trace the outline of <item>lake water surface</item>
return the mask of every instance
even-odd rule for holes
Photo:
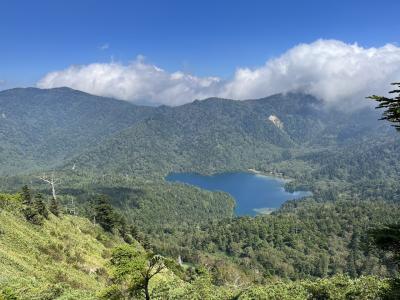
[[[291,193],[285,191],[284,186],[285,182],[283,179],[267,176],[252,173],[240,172],[230,172],[217,174],[210,176],[201,175],[194,173],[170,173],[166,178],[167,181],[184,183],[196,186],[211,191],[223,191],[229,193],[236,201],[236,215],[255,215],[259,213],[265,213],[280,207],[281,204],[288,200],[301,198],[310,195],[310,192],[298,191]]]

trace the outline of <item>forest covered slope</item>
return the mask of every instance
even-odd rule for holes
[[[0,252],[1,264],[0,290],[4,299],[34,299],[112,299],[111,293],[122,293],[118,299],[127,299],[127,282],[119,283],[113,275],[112,253],[137,256],[141,264],[154,255],[162,255],[170,264],[151,289],[153,299],[320,299],[328,295],[333,299],[379,299],[388,288],[388,278],[398,271],[391,255],[372,246],[368,232],[389,223],[396,223],[400,215],[400,140],[394,129],[378,120],[379,116],[372,108],[348,111],[325,107],[321,101],[309,95],[298,93],[279,94],[262,99],[242,101],[212,98],[175,107],[144,107],[113,99],[94,96],[66,88],[44,90],[29,88],[0,91],[0,191],[8,192],[0,197]],[[305,199],[285,203],[281,208],[271,214],[254,217],[238,217],[234,215],[235,200],[226,193],[205,191],[188,185],[166,182],[164,178],[169,172],[189,171],[207,174],[228,171],[246,171],[251,168],[267,174],[280,174],[289,179],[284,187],[288,190],[308,190],[313,193]],[[25,219],[20,190],[25,184],[43,195],[45,204],[50,205],[52,196],[50,186],[39,178],[44,173],[57,179],[57,198],[63,211],[62,219],[52,215],[40,225],[30,223]],[[96,225],[97,215],[94,209],[97,199],[107,199],[115,211],[110,220],[114,224],[108,232]],[[78,216],[70,216],[72,204]]]
[[[325,107],[322,102],[311,96],[299,93],[280,94],[257,100],[241,101],[212,98],[176,107],[153,107],[137,106],[127,102],[95,96],[66,88],[44,90],[33,88],[7,90],[0,92],[0,135],[2,142],[0,149],[0,171],[3,175],[38,171],[57,168],[78,168],[82,170],[100,170],[104,172],[147,176],[164,175],[170,171],[188,170],[208,173],[251,168],[266,168],[273,163],[301,158],[305,155],[313,156],[316,151],[336,152],[341,149],[355,149],[359,143],[378,145],[382,142],[393,144],[394,131],[388,126],[377,122],[378,114],[369,108],[353,111],[339,110]],[[283,126],[278,126],[270,120],[271,116],[278,118]]]
[[[145,248],[131,237],[126,240],[126,234],[121,231],[106,232],[100,225],[94,225],[88,218],[66,215],[55,216],[51,213],[41,224],[35,224],[30,221],[25,213],[27,207],[23,200],[23,194],[0,194],[0,299],[4,300],[19,299],[23,300],[34,299],[130,299],[130,292],[141,300],[143,287],[134,285],[145,273],[140,270],[149,270],[145,259],[158,257],[145,243]],[[268,281],[253,282],[240,277],[235,269],[223,269],[223,265],[205,268],[200,263],[195,267],[189,264],[179,265],[171,255],[171,258],[160,257],[163,261],[162,270],[153,277],[148,288],[151,299],[280,299],[284,300],[295,299],[318,299],[322,296],[327,296],[333,299],[378,299],[388,291],[390,282],[375,276],[362,276],[354,280],[345,275],[338,275],[324,279],[291,281],[271,277]],[[224,275],[233,277],[234,285],[221,282]],[[124,263],[124,257],[131,254],[130,259]]]
[[[92,145],[101,141],[108,136],[132,125],[146,117],[152,109],[133,105],[124,101],[94,96],[78,91],[67,88],[60,88],[48,90],[43,90],[35,88],[18,88],[0,92],[0,138],[2,142],[0,149],[0,174],[23,172],[52,167],[58,164],[68,157],[75,154]]]

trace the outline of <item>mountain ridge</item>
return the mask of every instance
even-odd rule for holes
[[[78,164],[93,170],[97,169],[115,172],[132,172],[142,175],[146,173],[165,173],[172,170],[193,170],[207,173],[224,170],[247,169],[258,164],[265,165],[280,158],[282,151],[298,152],[302,148],[329,147],[336,146],[343,140],[351,141],[357,133],[360,139],[373,139],[377,131],[377,113],[368,109],[346,113],[334,109],[326,110],[322,101],[304,93],[292,93],[278,94],[263,98],[240,101],[213,97],[174,107],[162,106],[156,107],[140,106],[126,101],[91,95],[87,93],[65,87],[53,89],[19,88],[0,92],[0,137],[3,142],[0,148],[0,174],[27,172],[66,167],[70,164]],[[278,128],[267,119],[272,115],[276,116],[284,125],[284,129]],[[141,167],[133,160],[141,160]]]

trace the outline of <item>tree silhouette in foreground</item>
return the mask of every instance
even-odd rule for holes
[[[373,244],[380,249],[392,253],[394,262],[398,265],[400,264],[400,224],[391,224],[378,229],[371,230],[369,234],[372,239]],[[388,92],[391,94],[398,94],[394,97],[390,98],[374,95],[366,98],[379,102],[379,105],[375,108],[379,109],[384,108],[385,110],[381,119],[382,120],[386,120],[392,123],[395,128],[400,132],[400,82],[391,83],[398,88]],[[391,288],[390,290],[384,299],[400,299],[400,277],[395,277],[391,279]]]
[[[151,300],[151,294],[149,289],[149,285],[152,278],[161,272],[166,269],[164,257],[136,249],[135,246],[129,245],[123,245],[116,248],[113,252],[110,262],[112,269],[112,274],[113,280],[116,285],[108,290],[103,294],[103,298],[108,299],[113,299],[137,297],[143,296],[147,300]]]
[[[400,263],[400,225],[392,224],[385,227],[381,229],[377,229],[370,232],[370,236],[372,237],[373,241],[377,247],[383,250],[392,252],[394,254],[394,258],[396,262]],[[388,92],[392,94],[397,94],[394,98],[389,98],[375,95],[367,97],[368,99],[372,99],[379,102],[378,109],[382,108],[386,109],[383,114],[382,120],[386,120],[394,124],[393,126],[400,132],[400,82],[391,84],[397,86],[397,89]]]
[[[400,131],[400,82],[392,83],[392,85],[397,86],[397,88],[389,92],[391,94],[397,94],[395,97],[391,98],[386,98],[388,97],[373,95],[366,98],[371,99],[376,101],[380,104],[375,108],[379,109],[384,108],[385,110],[381,119],[382,120],[386,120],[393,123],[395,128]]]

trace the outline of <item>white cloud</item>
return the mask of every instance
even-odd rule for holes
[[[126,65],[114,62],[108,63],[96,63],[88,65],[78,66],[72,66],[64,70],[49,73],[37,83],[37,86],[43,88],[51,88],[65,86],[80,90],[97,95],[108,96],[130,101],[135,102],[142,102],[152,104],[160,104],[177,105],[189,102],[196,98],[203,98],[217,93],[216,87],[219,83],[219,79],[215,77],[209,77],[201,78],[180,72],[169,73],[158,67],[144,62],[143,57],[140,56],[134,61]]]
[[[240,99],[260,97],[270,94],[294,90],[301,90],[309,93],[324,100],[329,104],[345,101],[350,102],[349,104],[360,103],[365,96],[375,93],[385,93],[389,87],[389,83],[400,79],[400,48],[390,44],[384,46],[380,48],[363,48],[355,44],[351,45],[335,40],[319,40],[313,43],[298,45],[277,58],[267,61],[265,65],[255,69],[241,68],[237,70],[233,79],[225,85],[223,95]]]
[[[98,95],[110,96],[134,102],[141,102],[155,104],[177,105],[212,96],[226,97],[240,100],[244,99],[264,97],[272,94],[294,90],[301,90],[312,94],[331,104],[345,101],[350,105],[367,103],[362,100],[365,96],[376,93],[384,93],[390,88],[389,83],[400,79],[400,47],[390,44],[384,46],[380,48],[364,48],[354,44],[348,44],[335,40],[319,40],[310,44],[302,44],[294,47],[278,57],[267,61],[264,66],[252,69],[246,68],[238,68],[231,80],[222,80],[217,77],[197,77],[180,71],[170,73],[154,65],[149,64],[141,57],[128,64],[114,63],[97,63],[79,66],[72,66],[67,69],[50,73],[40,80],[37,85],[43,88],[66,86]]]

